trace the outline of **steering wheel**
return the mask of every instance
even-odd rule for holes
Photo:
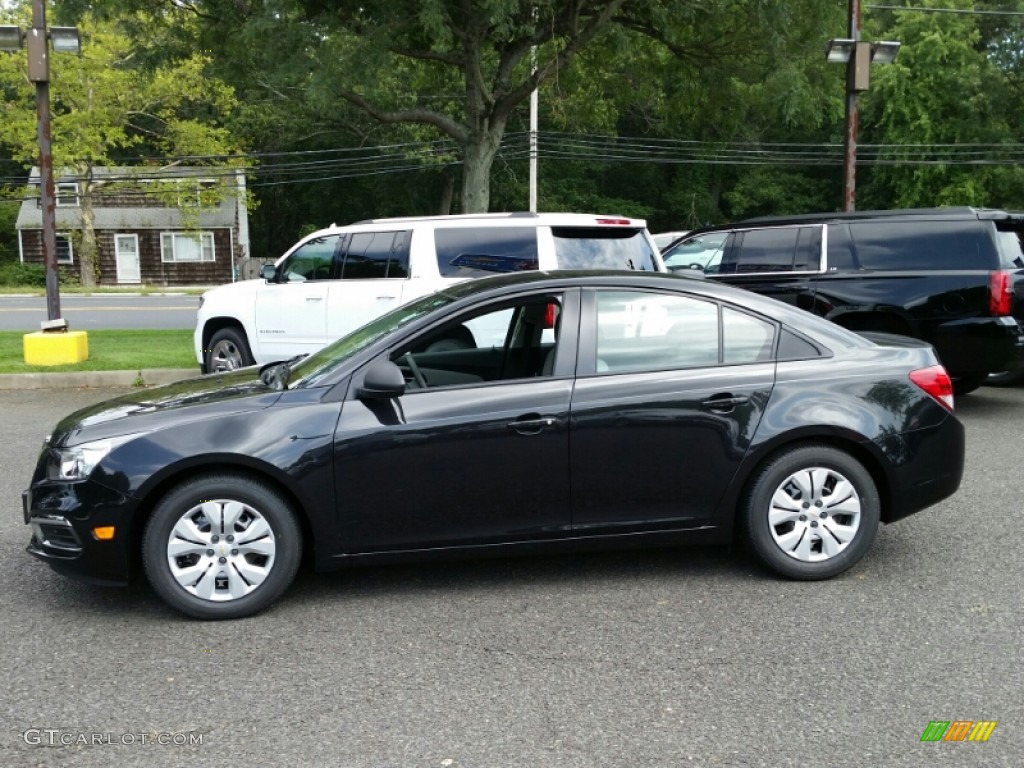
[[[426,389],[428,385],[426,380],[422,372],[412,356],[411,352],[407,352],[402,358],[407,365],[419,389]]]

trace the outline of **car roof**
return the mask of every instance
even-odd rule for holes
[[[512,212],[503,213],[486,213],[382,218],[357,221],[353,225],[405,223],[427,223],[461,225],[485,222],[490,224],[501,223],[524,225],[539,224],[543,223],[558,226],[626,226],[646,228],[646,221],[614,214]]]
[[[1024,220],[1024,212],[1017,212],[994,209],[961,206],[953,207],[871,210],[847,212],[825,212],[748,218],[727,224],[707,226],[693,231],[690,235],[755,226],[779,226],[824,223],[832,221],[860,221],[874,219],[901,219],[927,221],[934,220]]]

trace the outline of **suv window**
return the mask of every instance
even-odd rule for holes
[[[552,232],[554,239],[556,262],[559,269],[603,269],[657,271],[654,252],[642,230],[627,227],[615,228],[553,227]]]
[[[680,243],[663,254],[666,268],[672,271],[691,268],[696,269],[702,269],[708,272],[717,272],[724,246],[730,233],[724,231],[700,235]]]
[[[721,265],[721,273],[746,273],[799,271],[818,270],[820,263],[821,227],[772,227],[738,232],[732,247]]]
[[[987,242],[979,222],[950,221],[897,222],[871,221],[849,223],[855,257],[861,269],[872,270],[928,270],[996,269],[998,265],[993,262],[994,253],[982,253],[981,244]]]
[[[341,275],[342,279],[398,278],[408,277],[408,233],[403,231],[397,232],[362,232],[353,234],[347,248]]]
[[[538,269],[536,231],[535,227],[473,227],[451,228],[438,227],[434,232],[434,237],[438,268],[442,277],[474,277],[497,273],[503,273]]]
[[[295,282],[331,279],[333,275],[334,254],[340,239],[340,235],[328,235],[313,239],[296,249],[281,266],[280,273],[280,279],[285,282]]]

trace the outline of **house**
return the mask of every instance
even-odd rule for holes
[[[239,264],[250,255],[244,173],[230,169],[176,166],[169,168],[108,167],[94,169],[93,213],[98,255],[98,283],[103,284],[208,285],[230,282],[237,276]],[[82,210],[78,184],[72,177],[62,176],[55,179],[57,254],[58,268],[77,276],[81,270],[76,249],[81,237]],[[23,201],[16,223],[21,262],[43,264],[42,211],[38,194]],[[39,169],[33,167],[28,186],[40,189]],[[228,177],[230,194],[212,191],[224,188],[224,179]]]

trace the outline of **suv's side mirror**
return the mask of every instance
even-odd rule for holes
[[[389,399],[399,397],[405,393],[406,385],[403,373],[395,363],[389,360],[381,360],[374,363],[367,369],[361,386],[358,391],[358,398],[375,399]]]
[[[261,267],[260,274],[261,278],[268,281],[274,281],[277,276],[277,270],[275,264],[265,264]]]

